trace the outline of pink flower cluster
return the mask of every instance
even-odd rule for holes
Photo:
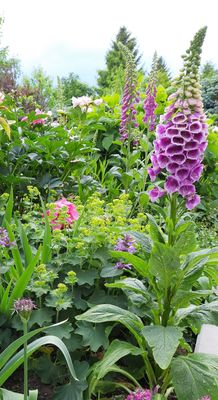
[[[94,100],[88,96],[74,97],[73,95],[72,100],[72,102],[73,108],[78,107],[80,107],[82,111],[91,111],[93,110],[89,107],[92,105],[99,106],[103,103],[103,99],[99,98]]]
[[[134,392],[133,392],[127,396],[125,400],[151,400],[152,398],[152,391],[151,391],[148,389],[138,389]],[[155,392],[156,394],[156,391]]]
[[[63,198],[55,202],[55,210],[52,214],[54,217],[51,221],[52,229],[55,230],[60,230],[64,228],[68,225],[70,225],[76,220],[79,218],[79,215],[74,204],[68,201],[63,197]],[[61,221],[60,220],[60,214],[65,208],[67,211],[67,215],[66,220],[65,222]],[[48,210],[46,215],[51,215],[51,212],[52,211]]]

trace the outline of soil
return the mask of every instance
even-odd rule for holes
[[[42,383],[37,375],[30,371],[29,374],[28,380],[29,384],[29,389],[33,390],[34,389],[38,389],[39,393],[38,400],[52,400],[53,396],[53,391],[51,385],[47,385]],[[23,370],[24,369],[20,368],[9,378],[4,386],[5,388],[14,392],[21,393],[23,393]]]

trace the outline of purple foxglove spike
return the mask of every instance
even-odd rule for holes
[[[156,140],[154,145],[155,150],[151,160],[153,168],[150,168],[150,176],[153,182],[161,171],[166,175],[164,188],[170,194],[176,192],[185,198],[187,208],[191,209],[197,205],[200,199],[195,190],[194,182],[198,181],[203,169],[202,160],[207,144],[206,138],[208,133],[208,128],[205,122],[205,115],[203,111],[202,101],[200,91],[200,86],[198,80],[198,70],[200,63],[200,56],[201,48],[206,31],[203,29],[196,34],[186,55],[186,60],[184,65],[184,69],[178,79],[175,88],[175,93],[169,97],[170,104],[166,107],[164,115],[160,119],[160,123],[156,129]],[[156,192],[155,190],[152,198],[154,202]],[[158,171],[157,164],[158,164],[160,172]],[[186,81],[190,78],[188,83]]]

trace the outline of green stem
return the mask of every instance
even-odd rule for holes
[[[27,341],[25,341],[24,344],[24,400],[28,400],[28,363],[27,346]],[[23,319],[23,330],[25,336],[28,332],[28,321]]]
[[[170,224],[168,234],[168,244],[171,246],[173,246],[175,239],[175,231],[177,220],[177,196],[178,195],[174,194],[170,197]]]

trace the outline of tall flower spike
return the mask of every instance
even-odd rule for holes
[[[148,86],[146,92],[146,97],[144,103],[144,107],[145,115],[143,121],[148,124],[148,130],[153,131],[155,128],[155,118],[156,120],[155,111],[156,107],[157,109],[157,104],[155,101],[157,91],[156,88],[156,83],[157,63],[158,60],[157,53],[155,52],[153,57],[151,71],[149,77]]]
[[[121,43],[119,43],[119,47],[122,51],[125,59],[126,64],[125,75],[125,83],[123,96],[122,100],[121,117],[120,129],[119,130],[122,141],[126,141],[129,137],[130,134],[133,129],[138,127],[136,120],[136,105],[139,101],[138,97],[138,93],[136,88],[137,86],[137,77],[136,66],[135,61],[133,55],[129,49]]]
[[[159,173],[163,171],[167,174],[165,185],[166,192],[170,194],[176,192],[186,199],[186,208],[192,209],[200,203],[200,196],[196,194],[194,183],[198,181],[201,175],[203,168],[202,162],[207,143],[206,136],[207,138],[208,128],[205,122],[205,115],[203,111],[203,107],[200,88],[198,70],[199,70],[201,49],[206,32],[206,26],[196,33],[186,53],[183,57],[184,61],[184,66],[179,76],[174,83],[175,89],[175,93],[169,96],[170,103],[166,109],[161,121],[156,130],[156,139],[154,142],[155,151],[151,158],[153,166],[148,172],[152,181],[154,181]]]

